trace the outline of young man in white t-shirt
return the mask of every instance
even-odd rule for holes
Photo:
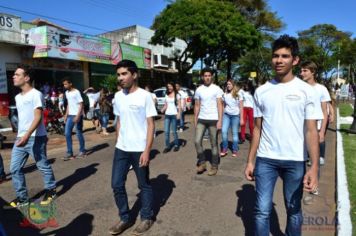
[[[66,113],[64,116],[65,126],[65,134],[67,146],[67,154],[62,160],[67,161],[76,158],[82,158],[86,157],[85,142],[83,134],[83,111],[84,109],[83,104],[83,100],[80,91],[73,87],[72,81],[68,76],[62,80],[64,88],[66,89],[65,96],[67,100],[67,104]],[[72,138],[72,132],[75,125],[76,127],[76,133],[79,143],[79,154],[76,156],[73,155]]]
[[[317,70],[317,66],[314,62],[310,61],[306,61],[301,64],[301,75],[302,79],[312,86],[315,92],[317,100],[320,104],[322,111],[322,119],[317,121],[317,126],[319,133],[319,141],[320,155],[319,164],[324,166],[325,160],[324,162],[325,152],[325,137],[327,129],[328,123],[328,108],[332,110],[332,106],[327,106],[331,101],[330,94],[325,86],[317,82],[315,78]]]
[[[301,232],[303,220],[301,205],[303,189],[310,192],[318,190],[318,161],[319,157],[318,140],[318,134],[316,125],[317,113],[313,90],[309,85],[293,75],[292,68],[299,63],[298,50],[298,44],[296,39],[287,35],[283,35],[272,44],[272,65],[276,75],[275,79],[266,83],[258,88],[254,94],[255,104],[254,111],[255,123],[245,173],[246,178],[251,181],[256,180],[255,227],[255,235],[270,235],[270,215],[272,208],[274,187],[279,175],[283,182],[283,191],[287,216],[286,235],[299,236]],[[312,163],[311,167],[307,172],[305,167],[306,155],[305,143],[306,143]]]
[[[197,153],[198,159],[197,170],[197,174],[201,174],[206,171],[206,159],[203,148],[202,143],[203,136],[206,129],[209,130],[211,146],[212,146],[212,159],[211,168],[208,173],[209,176],[213,176],[217,174],[220,158],[218,152],[218,143],[217,136],[218,130],[222,129],[222,122],[223,110],[222,97],[223,93],[222,89],[213,83],[213,70],[209,68],[203,69],[201,74],[203,78],[204,83],[196,90],[194,98],[195,102],[194,112],[196,132],[195,137],[195,145]]]
[[[132,233],[135,235],[140,235],[149,230],[153,223],[153,193],[149,178],[149,155],[153,143],[154,131],[154,118],[157,114],[152,97],[150,93],[138,87],[137,83],[138,71],[136,63],[130,60],[123,60],[117,64],[117,73],[119,82],[122,86],[122,90],[115,94],[114,113],[117,117],[117,139],[113,162],[112,175],[112,187],[116,204],[119,210],[119,215],[120,221],[110,228],[109,232],[114,235],[120,234],[133,225],[130,216],[130,212],[125,185],[130,166],[132,166],[137,178],[140,191],[141,209],[141,222]]]
[[[18,114],[18,131],[16,140],[12,150],[10,168],[14,188],[16,192],[17,199],[9,204],[14,207],[16,207],[25,205],[29,203],[28,191],[27,191],[23,169],[29,156],[33,158],[38,168],[42,175],[46,191],[41,204],[48,204],[56,195],[56,183],[53,171],[47,159],[46,149],[47,143],[47,133],[43,121],[43,109],[44,103],[43,96],[41,92],[32,87],[31,69],[26,65],[20,65],[16,70],[13,77],[14,86],[20,88],[21,92],[15,97]]]

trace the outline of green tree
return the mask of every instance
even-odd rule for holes
[[[356,75],[356,38],[348,40],[346,40],[341,44],[339,52],[336,57],[340,60],[341,65],[344,67],[344,74],[346,74],[349,82],[351,82],[355,83],[356,81],[355,79]]]
[[[339,31],[334,25],[328,24],[319,24],[311,27],[310,29],[298,32],[301,55],[301,60],[311,60],[318,64],[319,70],[319,76],[328,79],[335,71],[337,64],[338,56],[342,47],[350,38],[351,34],[347,32]]]
[[[109,75],[107,76],[101,81],[100,86],[101,88],[105,88],[112,92],[115,92],[117,87],[117,76],[115,75]]]
[[[179,0],[169,5],[156,17],[152,27],[155,31],[154,35],[151,39],[151,44],[159,44],[170,47],[176,38],[180,38],[186,43],[187,47],[183,50],[176,50],[172,58],[178,66],[179,77],[183,77],[199,59],[210,57],[212,64],[217,64],[225,60],[229,60],[231,69],[231,61],[236,60],[243,55],[250,49],[256,47],[260,41],[260,35],[253,25],[247,22],[241,15],[233,4],[227,1],[207,0]],[[188,59],[192,59],[192,63],[188,65]]]

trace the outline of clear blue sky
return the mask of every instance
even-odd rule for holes
[[[164,9],[167,3],[165,0],[65,0],[57,1],[47,0],[0,0],[0,6],[5,6],[24,11],[45,15],[102,29],[102,31],[70,24],[56,20],[48,19],[53,22],[75,31],[91,34],[98,34],[108,30],[113,30],[136,24],[148,27],[152,24],[155,15]],[[267,0],[272,11],[276,11],[286,24],[286,26],[282,33],[287,33],[296,36],[296,32],[302,30],[307,29],[316,24],[323,23],[328,23],[336,25],[338,29],[351,32],[356,36],[356,25],[355,18],[356,0],[301,0],[297,1],[275,0]],[[8,13],[20,16],[24,20],[30,21],[38,16],[7,9],[0,7],[0,12]]]

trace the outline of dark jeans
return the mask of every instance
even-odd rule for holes
[[[273,159],[257,157],[254,171],[256,187],[256,202],[254,216],[255,214],[255,236],[269,236],[270,228],[270,216],[272,208],[273,194],[275,186],[278,176],[280,176],[283,181],[283,189],[284,199],[287,215],[287,223],[285,235],[288,236],[300,236],[303,221],[301,205],[301,201],[303,192],[303,179],[306,169],[304,161],[295,161],[273,160]]]
[[[149,177],[149,167],[140,167],[139,162],[142,152],[126,152],[116,148],[114,156],[112,172],[112,178],[111,182],[115,200],[117,206],[119,210],[119,216],[122,222],[127,222],[131,221],[130,216],[130,212],[126,190],[125,185],[130,166],[131,164],[137,177],[138,185],[140,192],[141,205],[142,207],[140,213],[142,220],[152,219],[153,215],[153,210],[152,206],[153,200],[153,193],[152,188],[150,184]]]
[[[204,150],[202,145],[202,141],[205,130],[209,130],[211,146],[212,150],[212,166],[217,167],[218,167],[219,163],[218,146],[217,134],[217,130],[216,126],[217,122],[216,120],[203,120],[199,119],[197,123],[195,138],[195,145],[198,158],[198,165],[202,164],[206,162],[206,158],[204,154]]]

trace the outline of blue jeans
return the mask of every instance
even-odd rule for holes
[[[5,170],[4,172],[4,167],[2,155],[0,153],[0,178],[6,177]]]
[[[170,131],[172,128],[174,139],[174,146],[179,146],[179,143],[177,131],[177,120],[176,115],[165,115],[164,127],[165,133],[165,142],[166,148],[170,148],[171,147],[170,140]]]
[[[179,122],[176,123],[179,123],[179,128],[184,129],[185,117],[184,111],[182,110],[180,114],[180,117]]]
[[[256,184],[256,202],[254,216],[255,214],[255,236],[268,236],[270,231],[270,222],[269,220],[272,206],[274,187],[279,175],[283,181],[283,187],[284,199],[287,215],[287,223],[285,235],[288,236],[297,236],[301,235],[303,219],[302,215],[301,202],[303,191],[303,179],[306,169],[305,162],[276,160],[265,158],[257,157],[254,172]]]
[[[29,156],[33,157],[36,163],[37,168],[41,173],[44,181],[45,189],[49,190],[55,188],[56,186],[55,178],[50,164],[47,159],[46,151],[47,141],[47,136],[39,136],[37,137],[30,137],[28,141],[25,145],[21,147],[17,147],[15,141],[12,151],[10,167],[10,171],[12,176],[12,180],[13,186],[15,190],[17,198],[20,200],[28,200],[28,192],[26,186],[25,177],[23,171],[23,167],[24,167]],[[16,141],[19,139],[18,137]]]
[[[107,128],[109,120],[109,114],[107,113],[103,113],[105,114],[101,114],[100,117],[100,121],[102,128]]]
[[[238,137],[238,131],[240,123],[240,116],[238,115],[230,115],[225,113],[223,114],[222,133],[222,148],[223,150],[227,150],[228,148],[228,132],[230,127],[231,127],[233,140],[232,150],[233,152],[237,152],[239,150],[238,145],[239,138]]]
[[[67,146],[67,154],[69,155],[73,155],[72,142],[72,131],[74,126],[76,126],[76,134],[79,142],[80,148],[79,152],[85,153],[85,142],[83,134],[83,116],[80,117],[78,122],[76,123],[73,122],[73,120],[75,116],[73,115],[68,115],[67,120],[65,126],[65,134]]]
[[[116,148],[115,151],[113,163],[111,184],[114,194],[115,201],[117,206],[119,210],[119,216],[122,222],[127,222],[131,221],[130,217],[130,213],[125,185],[130,166],[132,166],[137,178],[138,186],[140,190],[141,208],[140,214],[142,220],[152,219],[153,215],[153,193],[152,188],[150,184],[149,177],[149,167],[140,167],[139,162],[142,152],[126,152]]]

